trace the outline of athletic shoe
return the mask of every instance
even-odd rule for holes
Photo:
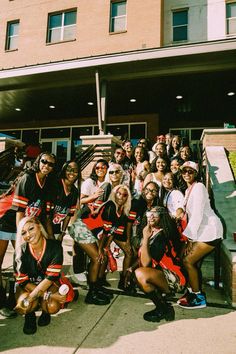
[[[145,321],[152,322],[159,322],[163,319],[165,319],[167,321],[172,321],[175,319],[175,315],[174,308],[169,304],[167,304],[163,307],[165,308],[155,308],[154,310],[144,313],[143,318]]]
[[[42,312],[42,313],[39,318],[38,321],[38,326],[45,326],[49,325],[50,321],[51,321],[51,317],[50,314],[43,311]]]
[[[36,317],[35,312],[32,312],[25,315],[25,320],[23,330],[24,333],[28,335],[34,334],[37,330]]]
[[[188,303],[190,294],[191,294],[189,290],[187,288],[187,290],[183,296],[178,299],[177,303],[178,305],[182,305],[183,303],[183,305]]]
[[[181,307],[187,309],[193,309],[204,308],[207,306],[206,301],[206,300],[205,296],[201,293],[198,294],[194,293],[190,293],[188,297],[188,302],[186,303],[182,303],[184,302],[177,304]]]
[[[82,282],[87,282],[87,272],[85,271],[86,272],[79,273],[75,273],[72,275],[71,276],[71,282],[75,284],[80,284],[81,282],[84,283]]]

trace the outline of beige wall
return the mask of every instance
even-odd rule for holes
[[[1,0],[0,19],[0,68],[8,68],[55,61],[119,52],[147,48],[160,47],[161,41],[161,0],[147,0],[143,1],[131,0],[127,0],[127,32],[116,34],[109,34],[110,0],[62,0],[50,1],[34,0]],[[75,41],[46,45],[47,25],[48,13],[58,11],[71,9],[72,8],[77,8],[77,33]],[[5,41],[7,22],[19,19],[20,21],[18,50],[5,52]]]

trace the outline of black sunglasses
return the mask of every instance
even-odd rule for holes
[[[55,166],[55,163],[48,161],[44,159],[41,159],[40,162],[45,165],[47,165],[52,168]]]
[[[116,170],[112,170],[114,171],[109,171],[109,174],[118,174],[122,171]]]

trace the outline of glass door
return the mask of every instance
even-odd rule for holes
[[[42,152],[43,151],[47,151],[56,155],[57,159],[57,163],[58,169],[61,169],[62,165],[71,158],[71,144],[70,139],[41,139]]]

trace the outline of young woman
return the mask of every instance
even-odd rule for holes
[[[128,186],[129,188],[130,182],[129,177],[127,180],[127,176],[121,165],[120,165],[116,163],[110,163],[107,173],[106,177],[106,181],[110,183],[112,188],[112,189],[116,186],[120,184],[124,184]]]
[[[144,181],[144,187],[148,182],[152,181],[158,184],[159,187],[161,187],[163,178],[165,173],[168,171],[168,163],[167,159],[166,159],[159,157],[156,160],[156,164],[155,169],[152,170],[146,177]]]
[[[54,238],[53,234],[52,223],[50,217],[50,211],[52,204],[54,185],[55,187],[55,177],[53,173],[55,168],[56,160],[54,155],[43,151],[37,158],[30,169],[25,171],[16,186],[12,205],[12,209],[16,212],[16,226],[18,226],[20,220],[25,216],[37,216],[43,224],[50,238]]]
[[[183,164],[184,162],[192,160],[192,151],[190,147],[191,146],[184,146],[180,148],[179,152],[179,156],[182,161]]]
[[[167,172],[164,176],[162,181],[161,196],[161,204],[168,209],[168,211],[171,217],[174,218],[176,217],[176,213],[177,209],[182,208],[183,208],[184,194],[183,196],[182,192],[177,189],[176,189],[174,176],[171,172]]]
[[[150,168],[149,159],[147,152],[144,148],[140,147],[136,147],[134,151],[134,158],[135,160],[134,165],[134,169],[132,173],[133,191],[135,199],[140,197],[144,183],[145,178],[148,173],[150,172]]]
[[[174,135],[172,139],[168,157],[171,159],[174,157],[178,156],[181,144],[181,137],[177,135]]]
[[[140,268],[136,269],[135,273],[137,281],[140,287],[156,305],[155,309],[145,313],[143,317],[145,321],[158,322],[163,319],[169,321],[174,320],[175,316],[173,307],[167,302],[166,298],[174,291],[178,291],[185,285],[186,280],[180,260],[176,255],[176,247],[178,243],[178,235],[174,240],[173,233],[173,222],[165,208],[161,207],[155,207],[146,213],[148,223],[143,232],[143,237],[139,255],[141,266]]]
[[[77,163],[73,161],[67,161],[63,166],[59,175],[59,180],[56,186],[55,195],[53,203],[53,211],[52,216],[54,237],[57,235],[58,240],[62,241],[71,218],[75,213],[78,197],[78,190],[75,185],[75,183],[79,177],[79,167]]]
[[[40,305],[42,312],[38,320],[38,326],[45,326],[49,324],[51,319],[51,315],[59,311],[61,307],[67,300],[67,296],[59,294],[60,280],[60,273],[62,268],[63,258],[63,251],[60,242],[48,239],[46,231],[36,216],[23,217],[19,222],[16,242],[15,261],[17,288],[16,293],[17,305],[15,310],[22,314],[25,314],[25,318],[23,330],[24,334],[34,334],[37,330],[35,310]]]
[[[171,161],[170,165],[170,169],[173,174],[175,179],[176,186],[184,195],[186,188],[187,190],[187,183],[184,181],[180,168],[183,163],[181,159],[178,157],[174,157]]]
[[[102,240],[103,244],[108,244],[107,247],[108,247],[112,240],[119,246],[124,253],[123,268],[122,272],[120,275],[120,281],[118,285],[119,288],[124,290],[124,276],[128,267],[130,266],[132,259],[132,251],[130,241],[130,235],[127,231],[127,226],[129,213],[131,208],[131,195],[130,191],[128,187],[124,185],[117,185],[112,191],[109,200],[105,205],[104,209],[102,213],[102,218],[104,221]]]
[[[202,292],[199,277],[199,271],[198,266],[199,262],[218,245],[223,237],[223,228],[220,220],[211,208],[208,193],[206,188],[201,182],[197,182],[198,166],[195,162],[187,161],[181,167],[183,177],[187,184],[188,188],[185,193],[184,208],[180,214],[179,212],[179,217],[182,217],[184,212],[186,212],[188,217],[188,223],[182,234],[188,239],[188,240],[183,261],[188,274],[189,287],[187,292],[178,302],[179,306],[188,309],[194,309],[206,307],[206,300],[205,296]]]

